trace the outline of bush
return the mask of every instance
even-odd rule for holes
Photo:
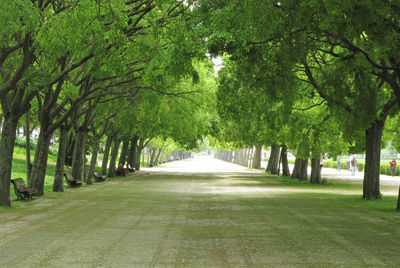
[[[49,155],[56,156],[57,156],[58,150],[56,148],[50,147],[49,150]]]
[[[18,138],[15,140],[15,144],[17,147],[26,148],[26,138],[24,137],[20,137],[22,138]],[[30,146],[32,150],[36,150],[37,146],[36,142],[35,144],[31,139],[30,141]]]
[[[384,175],[388,175],[391,176],[391,172],[390,165],[388,164],[380,164],[380,174]],[[329,168],[333,168],[337,169],[337,161],[333,161],[325,160],[323,162],[323,167]],[[364,171],[365,165],[365,163],[357,163],[357,167],[358,171]],[[342,161],[341,164],[341,169],[348,170],[352,169],[351,168],[347,169],[346,166],[346,161]],[[400,176],[400,168],[396,168],[395,175],[396,176]],[[296,161],[292,159],[288,159],[288,163],[290,164],[294,164],[295,162]],[[308,165],[311,166],[311,161],[310,162],[309,160]]]
[[[26,138],[24,137],[20,137],[22,138],[17,138],[15,141],[15,146],[23,148],[26,148]],[[56,156],[57,156],[58,150],[55,148],[50,147],[49,150],[49,155]],[[31,150],[34,150],[34,152],[37,148],[37,144],[30,140],[30,144]]]
[[[380,174],[385,175],[390,175],[391,177],[391,172],[390,165],[388,164],[380,164]],[[330,168],[334,168],[337,169],[337,162],[335,161],[323,161],[324,167]],[[357,163],[357,167],[358,171],[364,171],[365,167],[365,163]],[[341,169],[347,170],[346,165],[346,161],[342,161],[341,164]],[[396,167],[395,176],[399,176],[400,174],[400,169]]]

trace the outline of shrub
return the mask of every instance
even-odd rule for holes
[[[26,148],[26,138],[24,137],[20,137],[22,138],[18,138],[15,140],[15,144],[17,147]],[[30,146],[32,150],[36,150],[37,146],[36,142],[35,144],[31,139],[30,141]]]
[[[23,148],[26,148],[26,138],[24,137],[20,137],[22,138],[17,138],[15,141],[15,146]],[[58,151],[56,148],[50,147],[49,150],[49,155],[56,156]],[[31,150],[34,150],[34,152],[37,148],[37,144],[30,140],[30,144]]]
[[[57,156],[58,150],[56,148],[50,147],[49,150],[49,155],[56,156]]]

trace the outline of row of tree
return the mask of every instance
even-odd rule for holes
[[[196,147],[198,138],[208,131],[208,114],[199,111],[210,96],[205,92],[213,86],[213,76],[202,44],[191,29],[191,15],[193,7],[191,1],[161,0],[104,0],[100,1],[84,0],[30,0],[1,1],[0,19],[3,23],[0,29],[0,96],[3,125],[0,146],[0,205],[10,206],[10,183],[13,153],[17,129],[22,123],[29,134],[32,128],[40,130],[32,166],[30,160],[29,135],[27,137],[27,147],[28,184],[43,194],[49,147],[52,137],[57,136],[59,145],[56,171],[53,191],[63,191],[63,163],[71,164],[73,178],[83,179],[86,156],[89,152],[92,156],[86,182],[91,185],[101,141],[105,140],[102,174],[110,158],[109,167],[115,167],[119,147],[122,143],[120,162],[127,162],[138,169],[140,152],[155,137],[165,140],[169,137],[183,148]],[[108,175],[112,177],[115,170],[111,168]],[[161,154],[160,150],[152,151]]]
[[[224,57],[224,68],[219,72],[218,99],[219,127],[221,139],[240,148],[261,144],[271,147],[271,173],[276,173],[280,150],[290,149],[297,157],[294,176],[303,179],[307,178],[306,168],[309,157],[312,163],[311,183],[320,183],[320,158],[325,156],[334,157],[340,154],[365,152],[366,156],[363,195],[365,199],[381,199],[379,176],[380,154],[386,119],[398,123],[400,102],[400,52],[399,48],[400,26],[400,4],[394,1],[265,1],[247,0],[219,1],[203,0],[197,10],[203,21],[200,26],[207,37],[209,51],[211,55]],[[398,132],[398,125],[391,123],[385,131],[392,134]],[[391,143],[398,144],[396,137]],[[386,140],[392,140],[392,135]]]

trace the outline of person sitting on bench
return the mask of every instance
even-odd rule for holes
[[[118,165],[118,167],[116,171],[116,175],[119,176],[125,176],[125,171],[124,166],[122,163]]]

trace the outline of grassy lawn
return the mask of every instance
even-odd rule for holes
[[[12,208],[0,208],[0,267],[219,267],[393,267],[400,266],[400,230],[398,226],[400,214],[395,211],[395,197],[387,197],[379,201],[365,201],[353,193],[361,190],[360,185],[335,182],[324,185],[312,185],[287,178],[259,175],[239,175],[232,174],[198,175],[150,174],[146,171],[141,174],[92,186],[83,186],[79,189],[69,189],[64,193],[46,193],[45,197],[27,202],[13,202]]]
[[[26,181],[26,152],[24,148],[16,147],[15,146],[14,151],[11,178],[15,179],[16,178],[22,178]],[[48,163],[46,171],[45,184],[45,191],[51,191],[53,184],[57,158],[56,156],[49,155],[48,159]],[[13,187],[11,184],[11,200],[15,200],[16,198]],[[34,155],[34,151],[32,151],[31,160],[33,165]],[[64,169],[68,172],[68,167]],[[67,186],[65,182],[65,187]]]

